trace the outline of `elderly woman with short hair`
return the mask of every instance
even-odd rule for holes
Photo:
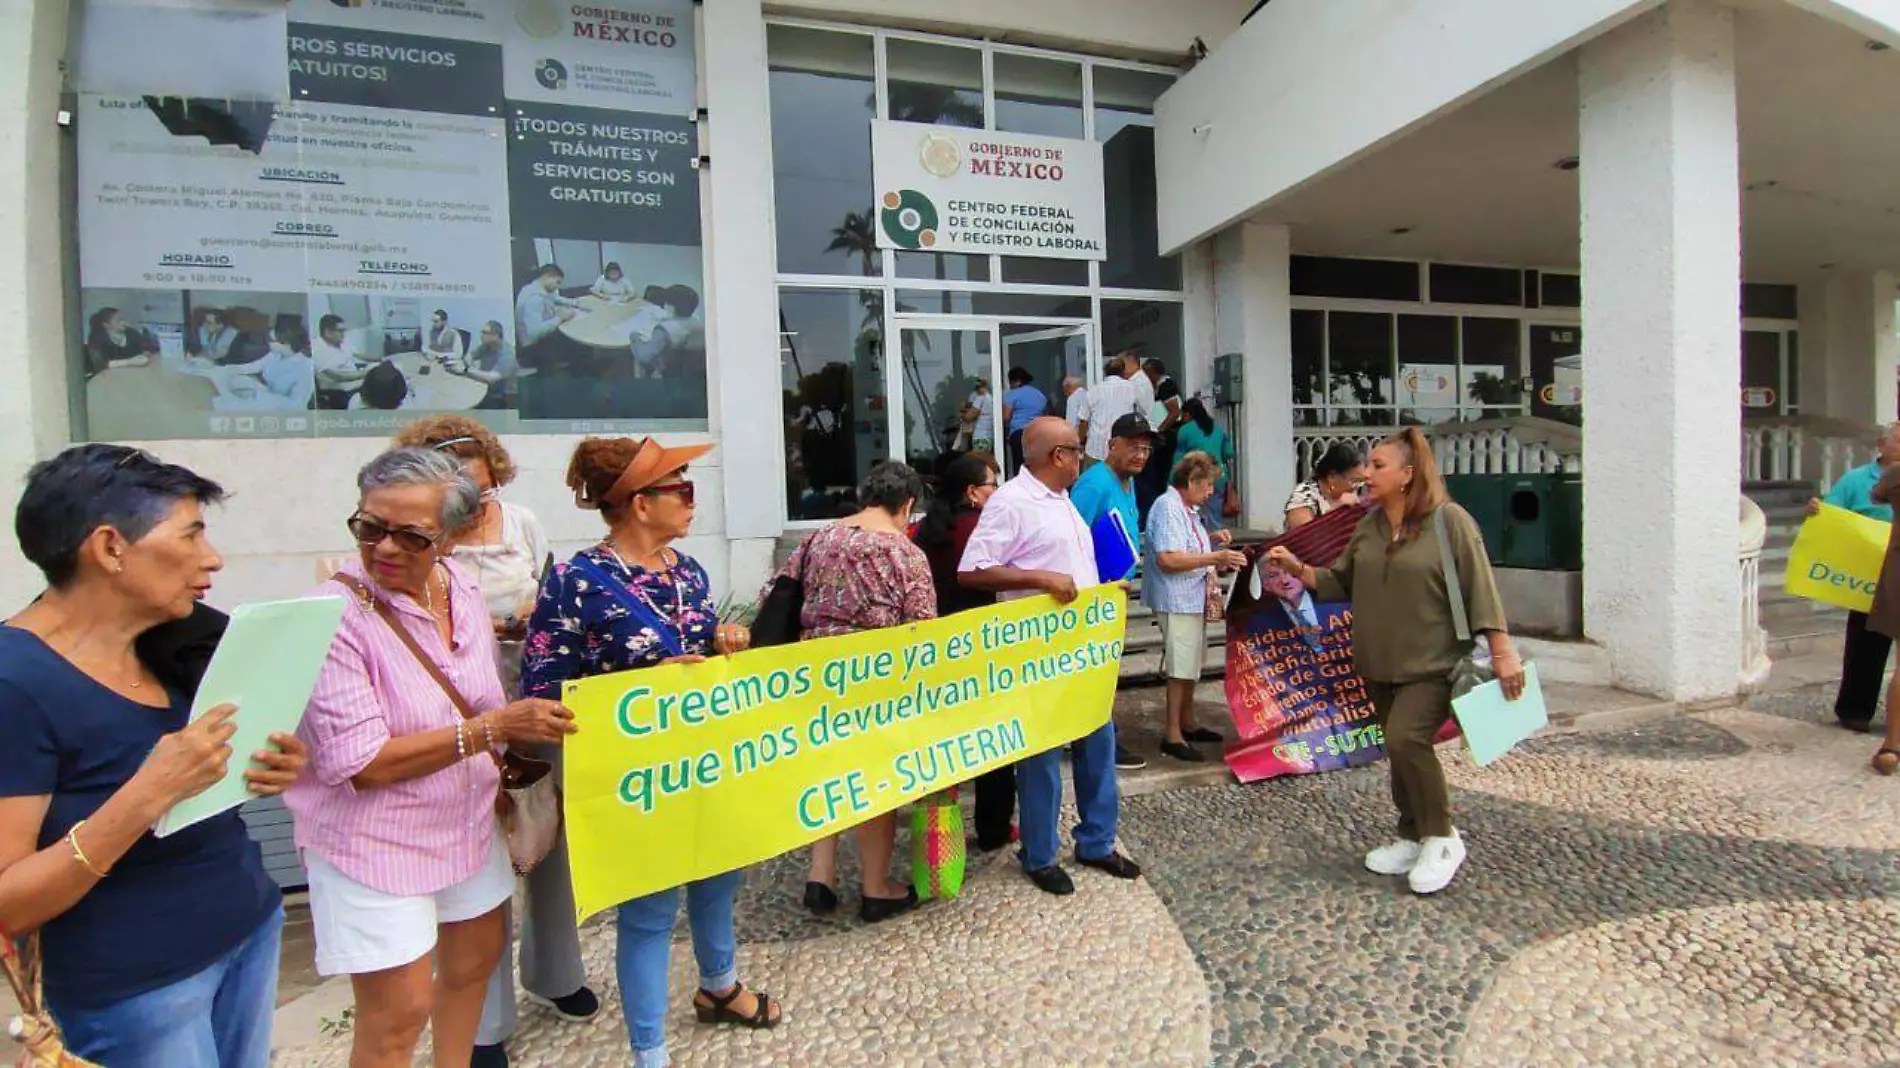
[[[549,549],[539,521],[526,507],[500,499],[499,490],[513,481],[517,471],[511,455],[491,430],[468,415],[446,414],[417,420],[398,431],[396,445],[430,449],[458,459],[481,491],[481,503],[470,523],[449,535],[450,558],[471,571],[482,590],[495,631],[504,692],[510,697],[518,696],[522,642]],[[599,997],[587,986],[564,836],[524,880],[519,954],[521,980],[531,999],[549,1007],[564,1020],[583,1021],[599,1012]],[[518,1028],[512,943],[505,943],[502,957],[488,987],[471,1068],[507,1068],[506,1045]],[[530,756],[550,762],[560,775],[561,746],[524,747]],[[504,910],[504,928],[512,934],[514,913],[511,904]]]
[[[1206,615],[1214,573],[1235,571],[1247,563],[1244,554],[1225,547],[1232,535],[1222,530],[1210,536],[1201,517],[1201,509],[1213,497],[1222,466],[1208,453],[1196,451],[1183,456],[1172,468],[1170,487],[1155,503],[1148,514],[1142,601],[1154,611],[1164,637],[1162,670],[1166,680],[1166,722],[1162,753],[1184,762],[1199,763],[1207,757],[1189,743],[1222,741],[1221,734],[1198,726],[1193,713],[1193,693],[1201,678],[1206,650]]]
[[[191,616],[223,562],[207,538],[204,507],[224,496],[218,484],[134,448],[82,444],[32,468],[16,511],[15,529],[23,554],[46,576],[47,591],[0,627],[0,929],[14,939],[37,933],[42,941],[44,1000],[74,1054],[98,1063],[176,1068],[263,1068],[268,1062],[283,917],[279,893],[236,811],[228,811],[158,840],[148,832],[168,809],[223,779],[231,760],[232,706],[223,705],[188,723],[192,696],[138,656],[136,639]],[[273,735],[272,749],[242,756],[252,794],[280,794],[302,768],[304,746],[291,735]]]
[[[436,451],[399,447],[374,458],[358,474],[359,502],[347,525],[360,550],[318,594],[346,593],[350,601],[298,733],[310,746],[312,775],[286,793],[308,873],[318,972],[351,976],[356,1009],[351,1068],[407,1068],[425,1025],[434,1023],[434,1063],[440,1068],[469,1065],[487,983],[500,958],[504,936],[501,907],[514,890],[513,872],[494,814],[500,775],[493,754],[505,746],[558,742],[575,730],[570,712],[551,700],[506,701],[498,673],[492,627],[481,589],[445,551],[450,533],[468,524],[479,503],[479,490],[457,460]],[[458,704],[477,712],[465,719]]]
[[[530,625],[522,679],[525,694],[557,694],[566,681],[743,651],[751,639],[745,627],[720,623],[704,567],[672,546],[688,533],[694,516],[695,484],[687,475],[687,464],[711,450],[711,444],[667,449],[652,439],[588,438],[576,447],[565,479],[579,507],[600,512],[608,527],[604,540],[556,566],[545,583]],[[771,1029],[781,1021],[779,1005],[767,993],[750,991],[738,980],[733,909],[743,873],[735,869],[623,902],[617,908],[616,971],[636,1068],[661,1068],[670,1063],[665,1041],[672,934],[683,895],[700,979],[693,1007],[699,1022]],[[742,834],[744,827],[719,829]]]

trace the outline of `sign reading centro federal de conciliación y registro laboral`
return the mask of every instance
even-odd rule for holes
[[[81,95],[77,109],[81,296],[74,322],[83,349],[88,437],[108,439],[383,434],[423,412],[466,411],[502,432],[611,432],[705,428],[708,406],[696,93],[696,10],[693,0],[287,0],[288,99],[235,107],[252,144],[231,143],[229,102],[169,100],[157,84],[144,96]]]
[[[878,240],[883,249],[1093,260],[1106,258],[1106,226],[1102,145],[1084,140],[1013,134],[893,121],[877,121],[873,130],[873,168],[878,197]]]

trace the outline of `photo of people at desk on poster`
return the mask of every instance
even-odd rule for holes
[[[517,410],[523,421],[606,419],[703,421],[708,402],[702,267],[699,247],[535,238],[515,241],[518,286],[512,314],[522,372]]]
[[[500,301],[431,299],[319,293],[310,297],[318,430],[336,433],[383,432],[417,413],[447,411],[510,412],[520,381],[510,314]],[[512,429],[507,420],[497,419],[501,429]]]
[[[311,431],[309,412],[317,385],[305,294],[192,290],[85,289],[81,291],[79,328],[89,427],[93,437],[135,439],[234,434],[297,434]]]

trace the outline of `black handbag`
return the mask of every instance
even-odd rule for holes
[[[800,640],[802,629],[801,619],[805,598],[804,574],[810,537],[795,550],[784,571],[775,576],[769,589],[760,604],[751,628],[751,646],[755,648],[792,644]],[[797,564],[794,575],[793,563]]]

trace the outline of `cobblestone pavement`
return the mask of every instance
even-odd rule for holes
[[[797,907],[803,859],[786,856],[751,873],[741,906],[742,974],[785,999],[789,1023],[770,1034],[701,1029],[690,1022],[691,955],[676,953],[671,1042],[679,1065],[893,1066],[1260,1065],[1497,1068],[1524,1066],[1900,1066],[1900,781],[1875,777],[1865,764],[1875,742],[1830,726],[1826,695],[1817,687],[1636,729],[1543,737],[1487,770],[1448,750],[1459,822],[1472,858],[1452,889],[1426,900],[1360,868],[1359,854],[1388,835],[1392,815],[1381,768],[1244,787],[1231,784],[1165,791],[1124,801],[1123,841],[1150,874],[1134,885],[1080,871],[1076,896],[1051,900],[1030,887],[1006,857],[979,861],[963,897],[869,929],[855,921],[855,872],[845,870],[843,919],[816,920]],[[572,1026],[529,1008],[513,1051],[517,1066],[626,1065],[625,1033],[612,1006],[611,928],[587,931],[589,971],[611,1004],[597,1021]],[[281,1052],[280,1065],[341,1067],[347,1039]]]

